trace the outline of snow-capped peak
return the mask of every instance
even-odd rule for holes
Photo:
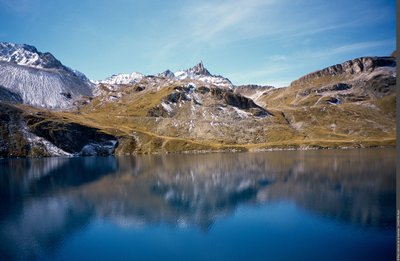
[[[4,61],[11,62],[15,63],[19,65],[34,67],[39,68],[56,68],[58,69],[64,66],[57,60],[52,54],[47,52],[43,53],[39,52],[34,46],[23,44],[19,44],[4,42],[0,42],[0,61]]]
[[[175,77],[177,77],[179,79],[184,79],[189,78],[193,79],[200,76],[212,76],[208,70],[206,69],[201,60],[201,62],[197,64],[193,67],[185,70],[182,70],[175,72]]]
[[[134,72],[130,74],[121,74],[113,75],[103,80],[99,81],[99,83],[110,84],[133,84],[139,82],[144,76],[143,74],[136,72]]]
[[[34,106],[50,108],[66,108],[73,105],[74,101],[83,96],[91,96],[94,85],[88,80],[84,74],[65,66],[50,53],[46,52],[44,53],[40,52],[34,47],[30,45],[0,42],[0,85],[21,98],[23,103],[29,104]]]
[[[217,75],[212,75],[204,66],[203,62],[200,62],[193,67],[186,70],[182,70],[175,72],[175,77],[180,80],[187,79],[192,79],[201,81],[219,86],[225,86],[230,88],[234,85],[230,82],[230,80],[221,76]]]
[[[0,61],[4,61],[14,63],[19,65],[42,69],[50,69],[63,70],[69,72],[83,81],[90,83],[89,79],[82,73],[78,71],[65,66],[50,53],[48,52],[41,53],[33,46],[25,44],[20,44],[5,42],[0,42]]]

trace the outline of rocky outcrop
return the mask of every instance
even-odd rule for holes
[[[224,99],[227,104],[243,110],[250,110],[253,115],[255,116],[259,116],[259,117],[272,115],[274,115],[263,108],[254,103],[254,101],[248,98],[238,94],[230,93],[232,92],[228,92],[224,94]]]
[[[396,67],[396,61],[394,57],[363,57],[344,62],[344,63],[331,66],[326,68],[306,75],[291,83],[291,86],[299,86],[307,84],[320,78],[325,77],[339,76],[350,77],[362,73],[370,73],[378,68],[385,67]]]
[[[38,115],[30,115],[26,116],[27,125],[30,131],[36,135],[45,139],[66,152],[73,154],[78,154],[86,156],[89,155],[101,155],[101,156],[113,154],[115,148],[117,144],[117,137],[105,133],[96,128],[90,127],[75,123],[65,122],[54,120],[50,120],[44,115]]]
[[[375,93],[375,94],[382,95],[386,94],[392,91],[393,93],[396,89],[396,78],[397,77],[388,75],[379,74],[374,76],[365,83],[364,89],[369,90]]]
[[[230,93],[225,93],[224,98],[225,102],[229,105],[236,107],[240,109],[260,108],[260,106],[256,105],[253,100],[252,100],[240,95],[231,93],[229,92]]]
[[[191,100],[189,96],[184,92],[174,92],[170,94],[165,98],[163,99],[167,102],[174,103],[180,102],[178,101],[189,101]]]
[[[265,92],[266,91],[274,88],[273,86],[261,85],[251,84],[247,84],[249,85],[242,85],[236,86],[234,87],[234,91],[241,94],[245,93],[248,94],[253,94],[259,91]]]
[[[347,90],[352,88],[352,85],[348,83],[338,83],[336,84],[328,85],[321,88],[315,88],[307,89],[299,91],[299,93],[298,94],[302,96],[306,96],[313,92],[318,94],[326,92],[337,91],[342,91]]]

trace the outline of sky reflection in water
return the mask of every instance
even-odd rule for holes
[[[283,260],[288,259],[321,260],[378,260],[395,259],[395,149],[371,149],[367,150],[291,151],[256,153],[226,153],[195,155],[160,155],[156,156],[26,159],[0,160],[0,256],[9,259],[26,259],[30,258],[67,260],[76,259],[189,259]]]

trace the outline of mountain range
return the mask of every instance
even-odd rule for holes
[[[113,75],[103,80],[91,81],[83,74],[64,65],[51,54],[39,52],[34,46],[0,42],[0,157],[80,155],[97,155],[176,152],[223,151],[245,151],[279,149],[344,148],[384,146],[394,146],[396,139],[396,59],[392,57],[361,57],[308,74],[292,82],[288,87],[276,88],[269,86],[247,85],[237,86],[223,76],[210,74],[202,62],[189,69],[173,72],[169,70],[153,75],[137,73]]]

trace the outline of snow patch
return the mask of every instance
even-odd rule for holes
[[[166,112],[171,113],[173,110],[170,104],[168,104],[164,102],[162,102],[161,105],[165,111],[168,111]]]

